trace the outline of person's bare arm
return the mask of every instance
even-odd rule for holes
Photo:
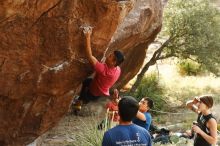
[[[137,118],[142,121],[146,121],[146,117],[145,116],[142,112],[138,111],[136,117]]]
[[[90,63],[91,64],[94,66],[97,62],[98,60],[93,56],[91,46],[91,35],[92,31],[91,30],[86,32],[85,31],[86,43],[86,49],[85,47],[86,51],[86,56]]]
[[[207,125],[208,129],[209,127],[210,135],[207,134],[203,131],[197,126],[193,127],[193,130],[197,133],[201,135],[208,143],[212,144],[216,144],[217,140],[217,125],[216,120],[212,119],[210,119],[207,123]]]
[[[196,105],[194,105],[198,103],[198,99],[196,98],[193,99],[195,100],[190,100],[186,102],[186,107],[194,112],[198,113],[198,109]]]

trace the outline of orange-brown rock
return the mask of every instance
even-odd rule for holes
[[[92,69],[85,57],[84,52],[84,37],[80,27],[84,25],[93,25],[92,45],[94,56],[101,60],[104,53],[119,48],[123,50],[126,56],[126,60],[122,66],[123,73],[117,85],[120,87],[128,82],[137,73],[141,66],[145,57],[148,45],[152,42],[161,28],[162,14],[161,0],[67,0],[1,0],[0,5],[0,124],[0,146],[11,145],[16,146],[28,144],[55,125],[68,110],[73,95],[77,93],[79,85],[88,75],[92,73]]]

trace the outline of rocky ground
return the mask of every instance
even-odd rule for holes
[[[74,113],[70,111],[68,114],[61,119],[58,125],[50,130],[31,144],[27,145],[30,146],[65,146],[74,142],[76,139],[77,134],[81,132],[87,125],[91,125],[91,123],[98,123],[103,119],[105,118],[105,110],[104,106],[106,102],[106,98],[103,98],[97,102],[93,103],[94,102],[90,103],[85,107],[78,114],[78,116],[74,115]]]
[[[76,136],[79,131],[83,128],[82,125],[82,123],[86,123],[92,120],[91,119],[90,115],[88,118],[87,116],[83,117],[79,117],[72,115],[68,115],[62,119],[59,123],[57,127],[55,127],[43,136],[41,142],[38,143],[39,146],[64,146],[74,142],[76,140]]]

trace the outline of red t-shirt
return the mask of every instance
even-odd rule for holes
[[[118,107],[117,103],[116,103],[112,101],[111,101],[106,104],[106,108],[110,110],[108,111],[112,111],[110,112],[115,111],[113,119],[114,122],[118,122],[119,118],[118,111]],[[112,115],[110,115],[110,120],[112,117]]]
[[[103,96],[101,95],[109,96],[109,90],[114,84],[118,79],[120,75],[121,71],[119,66],[110,68],[104,63],[97,62],[94,67],[96,73],[95,76],[90,85],[90,92],[95,96]]]

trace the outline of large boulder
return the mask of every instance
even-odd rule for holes
[[[15,146],[24,145],[31,142],[56,124],[61,118],[67,112],[73,96],[77,94],[81,83],[86,77],[92,73],[92,69],[85,57],[84,48],[84,38],[81,27],[89,24],[93,27],[92,42],[93,54],[100,60],[104,55],[117,48],[122,49],[126,56],[126,60],[122,66],[122,75],[116,86],[121,87],[134,77],[140,68],[144,60],[148,46],[154,39],[160,30],[162,22],[162,7],[161,0],[63,0],[2,0],[0,3],[0,124],[0,146],[11,145]]]
[[[148,46],[152,43],[157,35],[160,31],[162,26],[162,20],[163,6],[167,3],[160,0],[137,0],[133,8],[123,21],[118,27],[115,33],[112,38],[110,45],[110,50],[115,48],[119,48],[125,52],[126,56],[126,60],[121,67],[123,68],[122,73],[120,80],[116,83],[115,87],[121,88],[137,74],[142,66],[143,63],[146,56]]]

